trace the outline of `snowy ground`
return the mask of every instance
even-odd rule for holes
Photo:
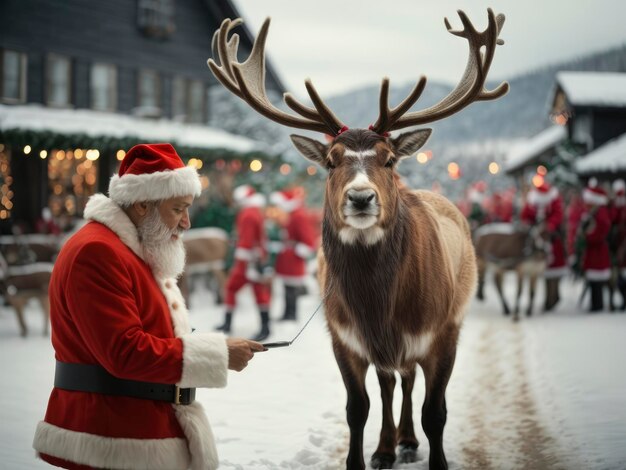
[[[626,370],[623,364],[626,353],[626,314],[585,314],[577,305],[580,286],[566,280],[561,287],[564,299],[555,313],[524,318],[517,325],[501,315],[494,288],[488,285],[486,303],[472,302],[463,330],[455,369],[447,392],[448,418],[444,439],[448,460],[452,469],[626,469]],[[228,389],[200,390],[197,397],[206,408],[216,436],[223,469],[251,470],[262,469],[342,469],[347,450],[348,430],[344,417],[345,393],[331,350],[321,310],[293,346],[258,354],[243,373],[230,373]],[[0,395],[0,469],[34,469],[47,467],[35,458],[31,445],[35,424],[43,417],[53,378],[53,353],[48,339],[41,337],[41,313],[33,303],[26,314],[31,333],[27,339],[20,338],[14,314],[6,307],[0,308],[0,368],[3,386]],[[199,288],[192,296],[191,323],[199,330],[208,330],[221,319],[222,308],[214,306],[210,292]],[[375,451],[381,418],[379,387],[372,369],[367,377],[372,410],[365,431],[365,461]],[[273,324],[272,340],[291,339],[320,301],[312,282],[310,295],[301,298],[299,324]],[[249,290],[240,295],[241,306],[234,320],[235,334],[243,336],[253,335],[259,324]],[[420,427],[417,431],[420,441],[419,462],[394,468],[427,469],[428,443]],[[418,424],[424,385],[419,377],[414,394],[415,420]],[[282,304],[279,285],[275,290],[272,317],[279,317]],[[505,285],[512,299],[513,278]]]

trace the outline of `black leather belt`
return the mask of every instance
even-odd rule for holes
[[[164,401],[182,405],[190,405],[195,399],[196,388],[181,388],[175,385],[137,381],[118,378],[113,376],[100,366],[96,365],[67,363],[56,361],[54,386],[58,388],[73,391],[87,392],[152,400]]]

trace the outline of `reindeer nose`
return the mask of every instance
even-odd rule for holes
[[[354,208],[358,210],[362,210],[367,208],[375,199],[375,194],[374,190],[370,189],[357,190],[355,189],[350,189],[347,193],[348,200],[349,200]]]

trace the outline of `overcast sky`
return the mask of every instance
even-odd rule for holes
[[[566,60],[614,46],[626,44],[626,0],[413,0],[233,0],[249,28],[256,34],[266,16],[272,18],[267,44],[268,56],[278,71],[287,89],[301,96],[306,94],[303,82],[309,76],[323,96],[339,93],[361,85],[378,84],[383,76],[391,78],[391,86],[415,80],[423,74],[430,78],[455,83],[462,74],[467,56],[466,40],[448,34],[442,18],[448,17],[453,27],[461,27],[456,9],[465,10],[474,24],[481,30],[487,26],[487,9],[490,5],[496,13],[505,13],[506,21],[500,37],[505,40],[505,46],[498,46],[490,74],[491,79],[504,79],[554,62]]]

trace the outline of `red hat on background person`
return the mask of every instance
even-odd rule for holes
[[[559,193],[557,188],[551,186],[544,180],[539,186],[533,185],[528,193],[527,198],[528,203],[534,206],[542,207],[546,206],[552,202],[558,197]]]
[[[598,186],[598,182],[596,178],[591,178],[588,182],[587,186],[583,190],[582,194],[583,200],[586,204],[598,206],[603,206],[608,204],[608,197],[606,193],[602,188]]]
[[[265,206],[266,201],[264,195],[256,192],[256,191],[252,186],[247,184],[243,184],[235,188],[233,192],[233,198],[236,204],[242,207],[261,207]]]
[[[289,189],[285,189],[271,193],[270,198],[270,202],[274,205],[280,208],[286,212],[292,212],[304,204],[304,198],[305,192],[303,187],[294,187]]]
[[[109,184],[109,197],[120,206],[128,206],[136,202],[165,200],[174,197],[193,195],[197,197],[201,192],[201,183],[197,171],[194,167],[186,166],[171,144],[163,143],[159,144],[142,144],[132,147],[125,156],[120,166],[118,174],[112,177]]]

